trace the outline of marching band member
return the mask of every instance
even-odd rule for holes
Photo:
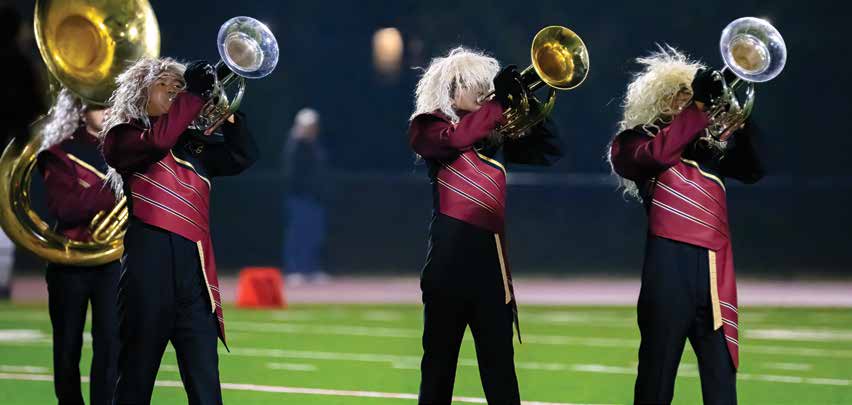
[[[49,262],[46,273],[50,317],[53,330],[53,350],[55,394],[60,404],[84,404],[81,388],[80,363],[84,329],[89,302],[92,308],[92,339],[93,355],[90,373],[90,404],[110,404],[116,380],[118,349],[118,327],[117,296],[120,267],[118,260],[101,265],[93,266],[76,266]],[[102,127],[104,110],[85,105],[67,89],[62,88],[43,128],[44,140],[36,162],[44,180],[48,209],[57,222],[57,231],[71,239],[80,241],[91,239],[90,222],[98,212],[111,210],[116,202],[112,192],[105,184],[106,165],[100,152],[98,134]]]
[[[221,126],[221,134],[187,129],[212,94],[215,78],[213,68],[205,62],[195,62],[186,67],[171,58],[138,60],[117,78],[118,87],[111,97],[112,108],[104,127],[103,153],[112,170],[109,176],[112,185],[127,196],[131,215],[124,241],[125,253],[119,295],[121,351],[119,357],[119,378],[114,399],[120,404],[149,403],[161,358],[168,342],[174,346],[184,386],[191,404],[222,403],[218,368],[217,337],[226,342],[215,263],[210,234],[210,178],[238,174],[253,164],[259,154],[241,113],[233,116]]]
[[[547,165],[561,155],[556,137],[541,124],[519,139],[503,137],[495,131],[502,122],[504,110],[525,91],[514,65],[500,70],[497,60],[459,46],[444,57],[434,58],[416,87],[416,111],[411,115],[408,133],[411,147],[427,164],[433,192],[433,208],[426,262],[421,273],[422,298],[424,305],[423,355],[419,398],[420,404],[450,404],[459,350],[466,326],[470,325],[476,346],[481,378],[487,400],[492,404],[520,404],[520,397],[513,359],[512,324],[517,321],[517,312],[505,248],[504,219],[506,184],[506,170],[502,161]],[[495,99],[481,103],[478,99],[495,89]]]
[[[689,340],[697,356],[704,404],[736,404],[736,370],[738,366],[738,311],[726,198],[726,178],[733,178],[748,184],[758,181],[763,173],[748,126],[728,138],[718,140],[706,134],[709,119],[705,111],[710,101],[721,94],[722,86],[706,68],[672,47],[661,47],[660,51],[636,60],[643,68],[628,86],[623,105],[623,117],[619,125],[620,131],[611,142],[608,157],[614,172],[618,177],[626,195],[644,203],[649,226],[638,306],[638,322],[641,334],[638,374],[635,386],[635,404],[666,404],[672,402],[675,379],[685,340]]]

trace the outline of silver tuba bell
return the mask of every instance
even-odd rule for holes
[[[191,127],[202,131],[212,127],[238,110],[245,91],[245,79],[255,79],[265,77],[277,67],[279,52],[277,40],[266,25],[251,17],[240,16],[229,19],[221,26],[217,38],[217,45],[221,59],[214,67],[218,73],[223,64],[231,71],[223,77],[217,77],[212,97],[203,108]],[[228,97],[227,90],[236,85],[236,89],[232,97]]]
[[[726,26],[722,33],[720,41],[720,50],[725,66],[721,71],[714,72],[716,79],[722,82],[722,95],[712,101],[709,110],[710,124],[708,128],[710,135],[718,139],[724,138],[742,124],[751,113],[754,102],[754,84],[771,80],[781,73],[785,65],[787,53],[785,42],[779,32],[767,20],[751,17],[744,17],[735,20]],[[736,77],[729,84],[725,78],[725,71],[730,71]],[[744,98],[741,102],[736,92],[744,87]]]

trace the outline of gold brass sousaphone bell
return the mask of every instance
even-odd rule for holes
[[[40,53],[53,78],[88,104],[104,105],[115,88],[115,79],[130,63],[143,57],[157,57],[159,53],[159,32],[156,18],[147,0],[36,0],[34,22],[35,35]],[[122,199],[111,211],[99,213],[91,222],[92,240],[72,240],[56,232],[31,208],[30,199],[31,175],[44,138],[40,123],[36,122],[30,135],[20,134],[6,146],[0,160],[0,226],[17,245],[48,261],[55,263],[88,266],[103,264],[119,259],[123,250],[122,240],[128,215],[126,200]]]
[[[720,50],[725,66],[722,70],[714,72],[716,79],[722,82],[722,95],[712,101],[708,112],[710,123],[708,130],[709,134],[718,139],[724,138],[743,124],[753,109],[755,95],[754,90],[754,83],[765,82],[773,79],[780,74],[785,65],[787,53],[785,42],[779,32],[768,22],[762,19],[751,17],[744,17],[733,21],[723,30],[720,40]],[[729,83],[725,79],[724,71],[729,71],[735,75],[735,79]],[[738,98],[737,91],[744,88],[745,97],[741,102]]]
[[[506,122],[497,131],[508,137],[520,137],[530,128],[547,118],[555,106],[556,90],[571,90],[581,85],[588,75],[589,69],[589,57],[586,45],[576,33],[563,26],[549,26],[540,30],[535,36],[532,42],[530,53],[532,63],[520,73],[521,82],[526,90],[518,100],[512,100],[513,105],[504,112]],[[545,85],[549,87],[546,101],[542,103],[532,94]],[[490,97],[493,92],[483,98]]]

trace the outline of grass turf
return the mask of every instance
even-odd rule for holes
[[[225,310],[231,353],[220,351],[220,368],[224,401],[242,405],[275,403],[290,404],[414,404],[414,399],[373,398],[282,392],[258,392],[261,386],[415,394],[418,390],[421,322],[421,307],[408,305],[314,305],[293,307],[284,311]],[[547,307],[521,306],[521,325],[525,344],[515,346],[517,371],[523,400],[568,403],[625,404],[632,402],[638,340],[634,308]],[[739,399],[742,404],[852,404],[852,311],[844,309],[744,308],[741,323],[741,366],[738,382]],[[51,381],[29,381],[51,374],[51,327],[45,305],[0,305],[0,404],[55,404]],[[462,348],[454,395],[483,398],[472,339],[468,331]],[[687,343],[675,393],[675,404],[700,404],[700,388],[695,359]],[[154,404],[183,404],[187,400],[181,387],[162,386],[155,388]],[[157,380],[180,382],[174,353],[168,348]],[[83,350],[82,373],[86,376],[92,348],[87,340]],[[85,398],[89,385],[84,384]]]

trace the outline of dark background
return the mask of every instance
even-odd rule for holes
[[[591,72],[581,88],[560,94],[554,115],[567,146],[566,157],[548,172],[525,173],[526,167],[511,168],[508,217],[510,252],[515,273],[639,273],[646,220],[639,204],[625,201],[615,189],[602,155],[619,119],[620,98],[635,66],[631,61],[662,43],[673,45],[714,67],[721,67],[718,45],[720,31],[733,19],[743,16],[767,17],[784,36],[789,52],[786,69],[777,79],[758,87],[754,119],[761,130],[769,177],[757,185],[728,187],[738,272],[759,275],[852,274],[850,237],[852,190],[850,115],[850,46],[843,35],[851,10],[841,2],[745,1],[570,2],[564,1],[508,2],[462,1],[329,1],[285,2],[257,0],[151,1],[161,29],[161,54],[185,60],[217,58],[215,39],[219,26],[230,17],[247,14],[265,21],[280,41],[279,68],[268,77],[249,84],[243,108],[263,149],[262,161],[240,177],[217,180],[213,195],[214,238],[221,268],[233,269],[246,265],[278,265],[283,235],[280,153],[296,110],[309,105],[321,113],[323,142],[330,152],[333,168],[327,267],[332,274],[356,272],[417,274],[423,258],[431,197],[423,168],[416,166],[405,135],[418,73],[414,68],[460,44],[486,50],[505,64],[529,65],[529,45],[535,32],[546,25],[565,25],[580,34],[590,50]],[[406,45],[401,72],[394,78],[379,77],[372,66],[372,34],[382,27],[398,27]],[[17,0],[16,4],[30,20],[34,2]],[[39,58],[34,45],[29,44],[33,58]]]

